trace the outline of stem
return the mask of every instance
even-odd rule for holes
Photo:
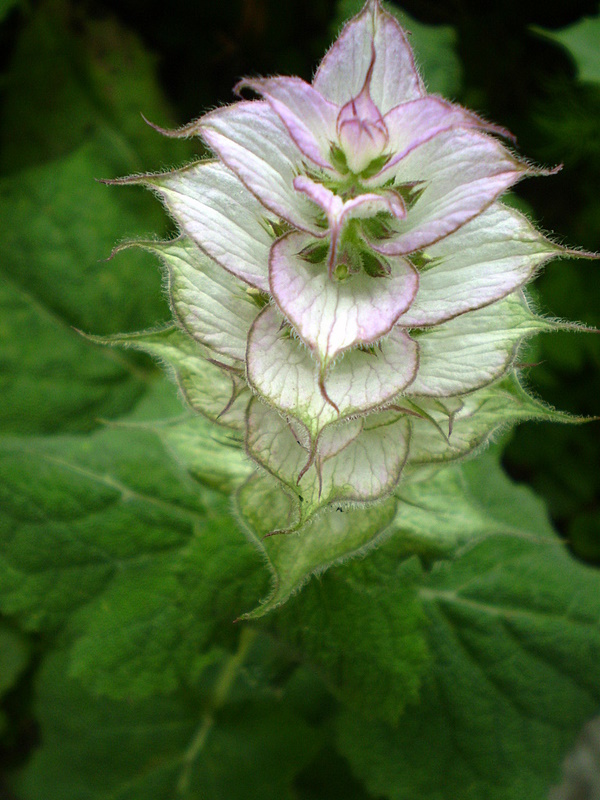
[[[182,757],[182,769],[177,786],[178,795],[185,795],[189,789],[193,764],[201,752],[205,745],[215,720],[216,713],[225,703],[238,672],[245,660],[258,632],[254,628],[242,628],[237,651],[226,660],[218,677],[213,690],[212,698],[189,746]]]

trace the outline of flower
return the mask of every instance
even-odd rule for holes
[[[181,229],[180,240],[149,246],[162,255],[169,273],[169,292],[175,317],[185,336],[178,356],[159,353],[181,373],[182,355],[198,374],[210,367],[215,393],[229,385],[229,398],[218,414],[206,394],[185,390],[194,408],[243,434],[247,454],[295,499],[295,514],[285,529],[298,529],[318,511],[329,506],[373,502],[394,492],[404,470],[459,459],[483,443],[500,424],[551,413],[523,392],[516,377],[517,351],[525,337],[556,325],[533,314],[521,289],[545,260],[565,251],[541,235],[522,215],[499,202],[500,195],[524,176],[548,174],[518,158],[498,137],[510,140],[510,134],[462,107],[426,92],[403,29],[377,0],[368,0],[361,13],[349,22],[322,61],[311,85],[295,77],[247,78],[236,86],[260,95],[210,112],[170,136],[200,135],[216,156],[172,172],[123,179],[148,185],[158,193]]]

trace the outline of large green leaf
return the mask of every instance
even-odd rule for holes
[[[91,429],[99,417],[114,417],[128,410],[146,388],[148,370],[138,368],[135,360],[105,351],[81,339],[73,327],[104,334],[152,325],[167,316],[167,305],[161,296],[160,275],[148,253],[131,251],[105,262],[117,240],[165,228],[165,218],[159,206],[141,192],[119,190],[98,184],[96,178],[109,178],[141,168],[147,157],[152,163],[182,156],[185,150],[175,149],[130,112],[135,104],[148,102],[148,113],[169,115],[156,84],[152,63],[136,41],[113,22],[85,24],[85,36],[70,16],[66,5],[58,1],[38,7],[21,34],[8,75],[0,130],[5,168],[11,173],[0,181],[0,206],[4,231],[0,248],[0,272],[3,310],[1,387],[3,398],[0,426],[12,432],[42,432]]]
[[[116,236],[145,229],[145,204],[125,193],[118,195],[93,179],[111,169],[109,151],[101,142],[90,142],[63,159],[24,172],[0,182],[0,208],[5,226],[0,249],[0,275],[3,279],[3,353],[2,386],[4,402],[0,416],[1,427],[12,431],[45,432],[57,429],[78,430],[94,427],[99,416],[113,416],[128,410],[146,386],[148,370],[138,368],[134,362],[83,340],[74,327],[90,332],[112,333],[119,330],[149,325],[166,315],[166,304],[161,297],[159,273],[148,256],[140,252],[123,254],[119,261],[105,262]]]
[[[582,724],[596,712],[600,697],[600,575],[574,560],[551,532],[540,504],[522,489],[514,490],[490,462],[479,465],[479,478],[464,483],[465,498],[457,512],[476,534],[451,560],[436,563],[418,591],[428,620],[428,638],[433,668],[423,679],[419,704],[407,708],[397,729],[373,722],[354,712],[343,712],[338,722],[339,746],[373,793],[395,800],[426,796],[428,800],[447,800],[458,797],[465,800],[543,800],[558,774],[561,760]],[[440,511],[431,505],[435,487],[429,486],[429,501],[422,505],[421,527],[429,516],[435,526]]]
[[[148,205],[140,195],[99,184],[96,179],[113,173],[122,161],[110,150],[108,142],[98,139],[85,143],[65,157],[6,178],[0,184],[0,207],[5,226],[0,253],[2,274],[60,316],[65,323],[93,332],[117,332],[125,326],[140,327],[151,324],[166,314],[166,304],[160,294],[160,274],[151,257],[136,251],[127,252],[114,261],[106,261],[116,238],[125,234],[138,235],[156,223],[161,228],[161,217],[157,206]]]
[[[145,388],[149,373],[130,360],[84,341],[72,326],[91,331],[109,331],[149,324],[165,314],[166,308],[160,294],[160,279],[157,269],[142,254],[127,256],[122,263],[103,263],[114,237],[126,227],[140,230],[143,208],[122,198],[110,196],[110,191],[94,182],[94,176],[105,171],[107,160],[101,145],[87,145],[63,160],[25,172],[0,184],[0,208],[5,225],[0,252],[1,300],[3,309],[2,394],[1,427],[12,431],[45,432],[57,429],[78,430],[94,427],[99,416],[114,416],[129,409]]]
[[[131,406],[145,389],[151,376],[148,370],[87,342],[72,330],[64,319],[30,294],[8,281],[0,281],[0,307],[2,311],[2,349],[0,355],[0,391],[3,401],[0,407],[0,429],[18,432],[48,432],[58,429],[74,430],[91,428],[97,423],[97,417],[111,417],[119,414]]]
[[[429,663],[424,634],[424,618],[416,589],[421,577],[421,571],[415,558],[405,561],[397,557],[396,549],[384,546],[364,559],[357,559],[328,571],[321,579],[311,581],[306,588],[265,620],[266,625],[292,647],[308,665],[317,670],[333,693],[350,707],[368,715],[395,723],[407,702],[416,701],[422,673]]]
[[[417,552],[428,560],[443,557],[451,557],[461,548],[479,539],[498,534],[519,535],[525,532],[554,540],[555,535],[543,502],[526,487],[515,485],[497,465],[498,451],[463,465],[436,470],[426,468],[413,474],[410,480],[400,484],[397,494],[399,501],[394,527],[398,532],[393,541],[408,554]]]
[[[277,696],[243,682],[243,667],[248,649],[248,637],[242,636],[239,651],[221,660],[217,669],[206,670],[200,684],[189,690],[141,702],[114,702],[87,694],[76,681],[67,679],[68,659],[62,651],[48,658],[39,678],[36,708],[42,729],[43,744],[16,783],[20,798],[28,800],[172,800],[293,800],[292,780],[311,758],[321,738]]]
[[[213,637],[226,642],[234,633],[233,621],[265,592],[267,574],[255,552],[229,516],[227,500],[194,482],[151,430],[119,427],[86,437],[5,438],[0,451],[0,609],[17,618],[26,629],[48,631],[67,629],[74,646],[73,670],[100,691],[117,696],[138,696],[172,689],[180,678],[198,673]]]

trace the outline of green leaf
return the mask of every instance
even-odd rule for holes
[[[424,618],[415,589],[422,573],[415,558],[405,561],[399,560],[393,546],[390,551],[385,544],[365,560],[355,560],[330,570],[320,580],[311,582],[303,591],[266,619],[266,623],[310,665],[318,671],[335,694],[350,707],[374,717],[395,723],[407,702],[416,700],[422,672],[429,664],[423,629]]]
[[[2,607],[6,613],[18,614],[27,628],[35,630],[57,627],[76,609],[100,593],[109,581],[131,562],[135,563],[142,554],[158,559],[189,541],[196,523],[202,523],[205,511],[205,499],[197,488],[186,483],[184,474],[166,455],[163,447],[147,432],[102,431],[91,438],[4,439],[1,446],[2,543],[1,580]]]
[[[90,604],[73,619],[71,627],[78,634],[72,652],[70,673],[96,692],[115,698],[145,697],[175,690],[180,683],[194,681],[220,652],[215,647],[231,646],[240,629],[234,622],[241,611],[266,589],[267,576],[259,560],[227,518],[223,516],[196,528],[193,540],[177,552],[139,567],[133,567],[114,579],[102,594],[101,602]]]
[[[100,139],[83,145],[62,159],[29,169],[0,182],[0,206],[5,226],[1,249],[3,273],[57,314],[68,324],[93,332],[115,333],[124,327],[143,327],[166,315],[167,308],[160,291],[160,274],[150,256],[139,251],[127,252],[116,261],[106,262],[116,238],[126,233],[138,235],[154,225],[164,228],[164,219],[157,204],[148,204],[145,197],[96,183],[96,179],[112,173],[119,165],[120,160],[110,149],[110,143]]]
[[[107,157],[101,146],[87,145],[62,161],[35,168],[0,183],[0,208],[6,229],[0,245],[0,274],[5,282],[2,290],[3,320],[6,360],[2,373],[3,405],[0,421],[4,429],[45,432],[62,427],[72,430],[90,429],[98,416],[111,416],[127,411],[145,388],[147,372],[124,359],[83,341],[72,327],[105,332],[147,325],[164,316],[167,308],[160,295],[160,276],[147,255],[131,253],[121,264],[102,262],[123,226],[139,231],[144,207],[120,197],[110,197],[110,190],[95,183],[93,177],[106,171]]]
[[[548,523],[538,501],[523,489],[512,490],[497,470],[484,463],[479,466],[480,478],[466,482],[464,507],[483,505],[492,497],[489,516],[482,520],[478,537],[458,551],[454,560],[436,563],[418,591],[429,623],[428,638],[434,668],[424,676],[418,705],[407,708],[397,729],[343,711],[338,720],[338,744],[371,792],[395,800],[463,798],[467,800],[521,800],[525,797],[544,799],[551,784],[556,781],[562,759],[582,724],[597,711],[600,695],[600,575],[574,560],[555,536],[548,535]]]
[[[85,437],[54,437],[47,439],[4,439],[0,452],[0,608],[30,630],[65,631],[74,647],[73,670],[97,690],[115,696],[140,696],[172,690],[179,680],[199,674],[215,636],[226,643],[233,634],[233,621],[265,590],[267,574],[253,548],[248,544],[229,515],[227,500],[194,482],[184,468],[170,456],[155,433],[145,429],[116,428]]]
[[[327,512],[314,517],[296,532],[265,536],[289,524],[293,518],[293,507],[290,499],[276,480],[267,475],[257,474],[251,476],[236,494],[236,506],[242,521],[246,524],[250,538],[263,555],[272,573],[272,585],[270,594],[259,607],[244,616],[244,618],[258,618],[285,602],[295,592],[313,575],[322,573],[334,564],[344,561],[376,545],[394,518],[396,503],[392,497],[371,507]]]
[[[67,678],[68,658],[63,651],[48,657],[38,681],[37,713],[42,729],[43,744],[15,783],[22,800],[107,800],[166,800],[294,800],[291,784],[294,777],[308,762],[318,746],[320,736],[273,694],[247,689],[241,671],[246,648],[243,636],[239,651],[205,673],[200,684],[190,690],[141,702],[114,702],[87,694],[78,683]]]
[[[593,17],[584,17],[571,25],[558,31],[552,31],[539,29],[545,36],[558,42],[568,50],[576,63],[580,80],[600,83],[600,60],[598,52],[598,43],[600,39],[600,14]]]
[[[105,334],[154,324],[167,316],[167,306],[161,295],[160,275],[148,253],[130,251],[112,262],[104,261],[119,238],[165,228],[165,218],[158,204],[141,192],[127,192],[99,185],[95,179],[108,178],[143,167],[146,158],[155,162],[184,154],[132,116],[132,104],[149,103],[148,113],[169,114],[157,86],[151,61],[136,40],[111,21],[77,24],[63,2],[48,2],[36,10],[21,34],[7,78],[0,132],[5,169],[12,173],[0,181],[0,206],[4,233],[0,247],[3,318],[1,333],[5,346],[0,370],[3,399],[0,427],[13,432],[79,431],[94,428],[98,417],[115,417],[129,410],[147,387],[147,370],[138,368],[135,360],[108,353],[82,340],[72,328]]]
[[[399,532],[394,539],[409,553],[418,552],[427,559],[453,556],[460,548],[482,538],[499,533],[518,536],[533,534],[540,537],[554,538],[555,534],[543,502],[528,489],[514,484],[498,466],[498,453],[482,455],[475,461],[456,467],[428,468],[415,472],[411,479],[401,483],[396,494],[399,500],[394,526]]]
[[[111,353],[87,342],[73,330],[61,316],[38,300],[33,295],[9,282],[1,281],[0,286],[0,305],[2,318],[0,328],[3,345],[0,357],[0,391],[3,401],[0,407],[0,430],[19,432],[50,432],[56,430],[86,430],[96,425],[98,417],[116,416],[131,407],[146,389],[151,374],[115,353]]]

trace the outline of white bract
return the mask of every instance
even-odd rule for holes
[[[529,417],[552,415],[520,388],[515,373],[518,348],[526,337],[556,325],[533,314],[521,289],[546,259],[568,252],[546,239],[519,213],[499,203],[498,196],[526,175],[545,174],[518,158],[502,141],[510,135],[473,113],[426,92],[402,27],[376,0],[369,0],[360,14],[350,21],[321,63],[311,85],[293,76],[243,80],[239,85],[261,97],[214,110],[171,136],[200,135],[216,156],[179,170],[123,180],[146,184],[158,193],[181,229],[178,241],[151,246],[166,262],[172,308],[181,334],[131,339],[130,344],[158,355],[172,366],[192,407],[240,434],[249,457],[278,480],[297,505],[286,530],[298,529],[326,505],[369,504],[393,493],[407,464],[411,470],[465,456],[484,442],[499,425]],[[227,397],[220,416],[214,399]]]

